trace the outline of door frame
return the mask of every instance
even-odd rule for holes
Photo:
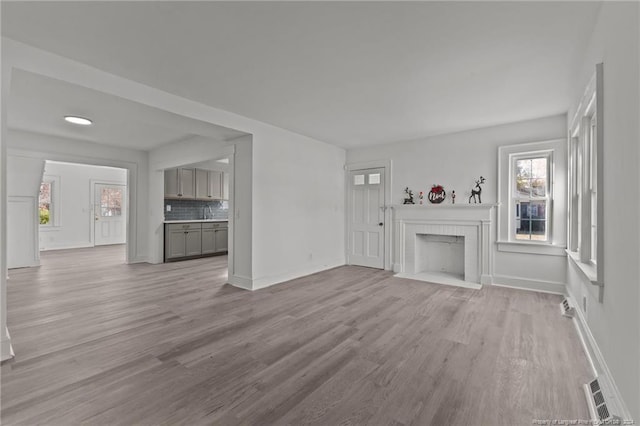
[[[125,210],[126,214],[125,225],[126,226],[125,233],[125,244],[128,248],[129,240],[129,233],[128,235],[130,219],[129,215],[130,213],[130,200],[129,180],[127,175],[127,179],[125,183],[117,181],[111,181],[99,179],[90,179],[90,190],[91,210],[90,241],[91,247],[95,247],[95,195],[95,184],[124,186],[126,190],[126,203]]]
[[[384,252],[384,270],[392,270],[392,252],[391,248],[392,226],[392,193],[391,188],[392,180],[391,176],[392,172],[392,159],[387,160],[377,160],[362,162],[357,162],[347,163],[344,168],[345,172],[345,262],[348,262],[349,256],[349,238],[350,232],[349,217],[350,215],[348,197],[349,197],[350,175],[351,171],[379,168],[384,168],[384,195],[385,199],[384,210],[384,221],[385,225],[384,234],[384,242],[383,246]]]

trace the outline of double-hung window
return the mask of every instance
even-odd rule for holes
[[[511,239],[517,241],[545,242],[549,241],[550,222],[552,202],[551,195],[551,177],[552,151],[539,152],[511,155],[510,179],[511,193],[511,213],[510,227],[512,231]]]
[[[60,192],[60,176],[44,175],[40,187],[38,199],[39,223],[42,230],[52,230],[56,227],[60,226],[60,210],[59,206]]]
[[[497,247],[499,251],[539,254],[558,256],[566,256],[566,216],[565,199],[567,192],[566,174],[563,167],[556,174],[558,164],[565,164],[567,156],[567,140],[566,138],[501,146],[498,150],[498,197],[497,216],[498,236]]]
[[[599,165],[602,149],[602,130],[601,123],[603,115],[602,96],[602,63],[596,67],[596,75],[592,78],[578,107],[572,123],[569,150],[569,179],[570,184],[569,227],[569,254],[576,264],[587,276],[592,283],[602,286],[604,282],[604,275],[602,265],[603,255],[601,251],[603,230],[602,226],[599,222],[604,206],[603,201],[598,196],[598,188],[602,187],[601,163]]]
[[[53,195],[54,185],[53,181],[49,180],[41,183],[39,194],[39,224],[43,226],[51,226],[53,223]]]

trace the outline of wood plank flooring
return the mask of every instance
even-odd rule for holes
[[[394,278],[389,272],[350,266],[340,267],[252,293],[226,285],[226,256],[159,265],[123,265],[123,246],[42,253],[42,267],[11,270],[8,288],[8,321],[17,359],[2,365],[2,424],[101,425],[110,424],[337,425],[531,425],[533,419],[587,419],[588,412],[580,385],[590,379],[588,365],[572,322],[559,314],[559,296],[500,288],[465,289]]]

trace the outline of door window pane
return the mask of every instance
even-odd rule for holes
[[[374,174],[369,174],[369,184],[380,184],[380,173],[376,173]]]
[[[364,185],[365,183],[365,175],[361,174],[362,175],[354,175],[354,185]]]
[[[101,216],[105,217],[122,216],[122,197],[123,193],[122,189],[112,188],[103,188],[101,195],[101,207],[100,205]]]

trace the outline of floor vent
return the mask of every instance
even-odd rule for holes
[[[575,308],[570,305],[569,301],[566,297],[560,304],[561,310],[562,315],[566,317],[573,318],[575,314]]]
[[[620,413],[609,384],[605,377],[599,376],[589,383],[584,385],[584,389],[592,419],[600,424],[605,424],[603,422],[620,421],[621,417],[615,413]]]

